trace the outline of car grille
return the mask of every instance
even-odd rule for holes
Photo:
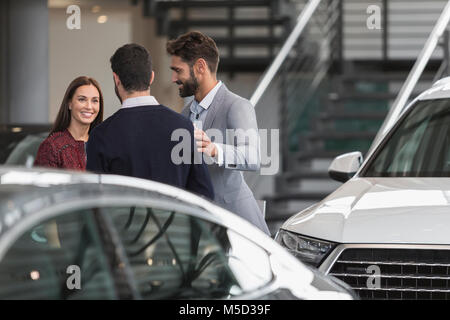
[[[340,279],[352,287],[361,299],[450,299],[450,250],[418,249],[391,249],[387,248],[367,249],[354,248],[344,250],[331,268],[329,274]]]

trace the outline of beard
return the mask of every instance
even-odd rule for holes
[[[178,85],[182,85],[179,89],[179,96],[183,98],[195,95],[199,88],[199,84],[197,79],[195,76],[192,68],[190,68],[190,79],[186,80],[183,82],[179,80],[176,82]]]
[[[116,84],[114,82],[114,86],[115,92],[121,104],[123,103],[122,98],[121,98]]]

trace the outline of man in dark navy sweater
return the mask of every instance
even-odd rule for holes
[[[173,185],[212,199],[214,198],[213,188],[206,165],[202,162],[194,144],[194,129],[192,123],[181,115],[158,103],[156,99],[150,95],[150,85],[154,78],[151,63],[151,57],[145,48],[136,44],[128,44],[118,49],[110,59],[115,85],[115,91],[122,104],[121,109],[91,131],[87,147],[87,170],[99,173],[111,173],[148,179]],[[187,146],[181,152],[182,159],[189,160],[181,162],[177,159],[173,160],[173,151],[180,141],[172,141],[172,134],[176,129],[180,129],[185,133],[183,146]],[[187,151],[191,154],[182,154]]]

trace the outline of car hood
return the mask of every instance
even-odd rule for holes
[[[341,243],[403,243],[426,244],[450,244],[450,178],[353,178],[319,203],[295,215],[285,222],[282,228],[297,233],[320,239]]]

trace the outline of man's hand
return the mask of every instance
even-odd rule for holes
[[[218,151],[216,145],[212,143],[210,139],[205,132],[199,129],[194,129],[194,134],[196,142],[198,152],[202,152],[213,158],[217,155]]]

